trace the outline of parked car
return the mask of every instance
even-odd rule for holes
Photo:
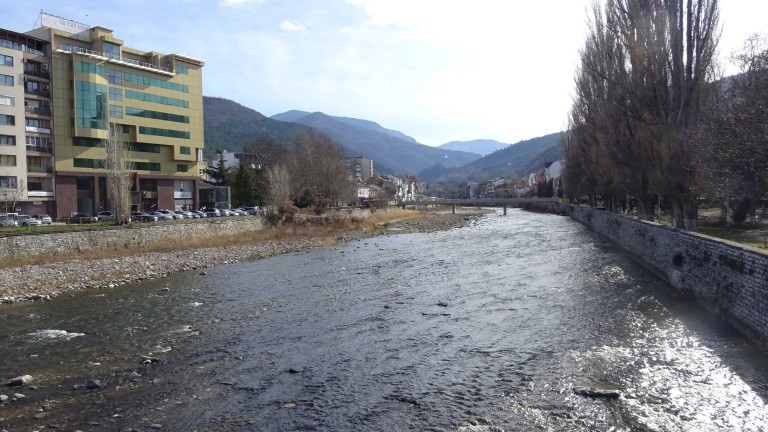
[[[12,216],[4,215],[0,215],[0,227],[17,227],[18,225],[17,220]]]
[[[86,215],[81,213],[77,213],[67,218],[67,224],[81,224],[98,222],[98,218],[95,216]]]
[[[219,209],[221,216],[232,216],[232,213],[228,210],[230,209]]]
[[[207,217],[206,213],[202,211],[198,210],[193,210],[189,212],[193,214],[198,218],[203,218]]]
[[[96,216],[98,221],[103,222],[113,221],[114,220],[114,216],[112,212],[108,211],[102,211],[96,214]]]
[[[154,216],[156,217],[158,221],[170,221],[176,219],[172,215],[160,212],[161,211],[156,211],[154,212],[150,212],[149,215]]]
[[[184,210],[176,210],[178,211],[173,211],[178,214],[182,214],[185,218],[190,219],[195,219],[200,217],[200,216],[190,211]]]
[[[45,214],[36,214],[38,215],[33,215],[32,217],[40,221],[42,225],[52,225],[52,219],[49,215]]]
[[[208,217],[218,217],[222,216],[221,212],[218,209],[214,208],[207,208],[202,210],[207,216]]]
[[[41,221],[33,218],[32,216],[28,215],[19,215],[17,219],[17,224],[22,227],[41,226]]]
[[[158,217],[155,215],[137,211],[132,211],[131,214],[131,220],[135,222],[154,222],[158,221]]]
[[[246,212],[250,215],[257,215],[259,211],[259,207],[243,207],[240,209]]]
[[[164,209],[156,211],[159,213],[161,213],[169,216],[173,219],[184,219],[184,215],[178,214],[170,210]]]

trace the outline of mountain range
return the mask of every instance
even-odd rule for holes
[[[288,147],[297,133],[312,128],[327,135],[344,148],[348,156],[365,156],[373,160],[376,174],[407,174],[430,180],[459,181],[515,175],[521,177],[542,169],[544,162],[557,160],[559,156],[559,134],[552,134],[510,145],[491,140],[454,141],[439,147],[432,147],[419,143],[413,138],[399,131],[388,129],[372,121],[347,117],[332,116],[323,113],[292,110],[269,117],[228,99],[204,96],[205,157],[210,161],[217,151],[241,152],[246,144],[260,137],[272,137],[278,144]]]
[[[439,148],[475,153],[484,156],[507,147],[509,144],[502,143],[491,139],[475,139],[477,140],[463,141],[453,141],[440,145]]]

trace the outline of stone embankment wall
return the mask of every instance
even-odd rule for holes
[[[592,208],[552,204],[537,205],[540,209],[568,215],[610,240],[643,265],[683,293],[693,296],[702,305],[720,316],[743,333],[757,340],[764,348],[768,346],[768,253],[735,243],[639,220]]]
[[[15,257],[69,254],[79,252],[116,249],[121,248],[129,249],[142,246],[159,244],[170,241],[193,238],[210,238],[218,236],[233,235],[261,229],[264,225],[262,217],[243,217],[241,218],[214,218],[195,221],[162,222],[150,224],[133,223],[129,228],[121,227],[76,231],[60,233],[44,233],[33,235],[13,235],[0,238],[0,256]]]
[[[104,227],[103,229],[81,230],[63,233],[41,233],[34,235],[22,233],[0,237],[0,257],[22,257],[42,255],[57,255],[88,251],[111,250],[118,248],[128,249],[178,240],[194,238],[201,239],[240,234],[260,230],[266,226],[265,218],[254,216],[209,218],[199,220],[159,222],[150,224],[134,223],[127,227]],[[365,219],[371,215],[370,210],[349,208],[336,210],[324,213],[322,217]],[[301,218],[306,216],[300,215],[296,218]]]

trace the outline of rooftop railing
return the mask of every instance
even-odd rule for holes
[[[65,52],[83,54],[96,57],[111,62],[122,63],[166,73],[173,74],[169,68],[158,66],[153,64],[131,59],[123,58],[122,59],[115,55],[71,45],[55,45],[55,50]]]

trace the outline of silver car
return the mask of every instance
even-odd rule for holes
[[[16,219],[13,217],[5,215],[0,215],[0,227],[17,227],[19,226]]]
[[[40,226],[42,225],[41,221],[36,219],[29,215],[19,215],[17,219],[17,221],[18,225],[23,227]]]

